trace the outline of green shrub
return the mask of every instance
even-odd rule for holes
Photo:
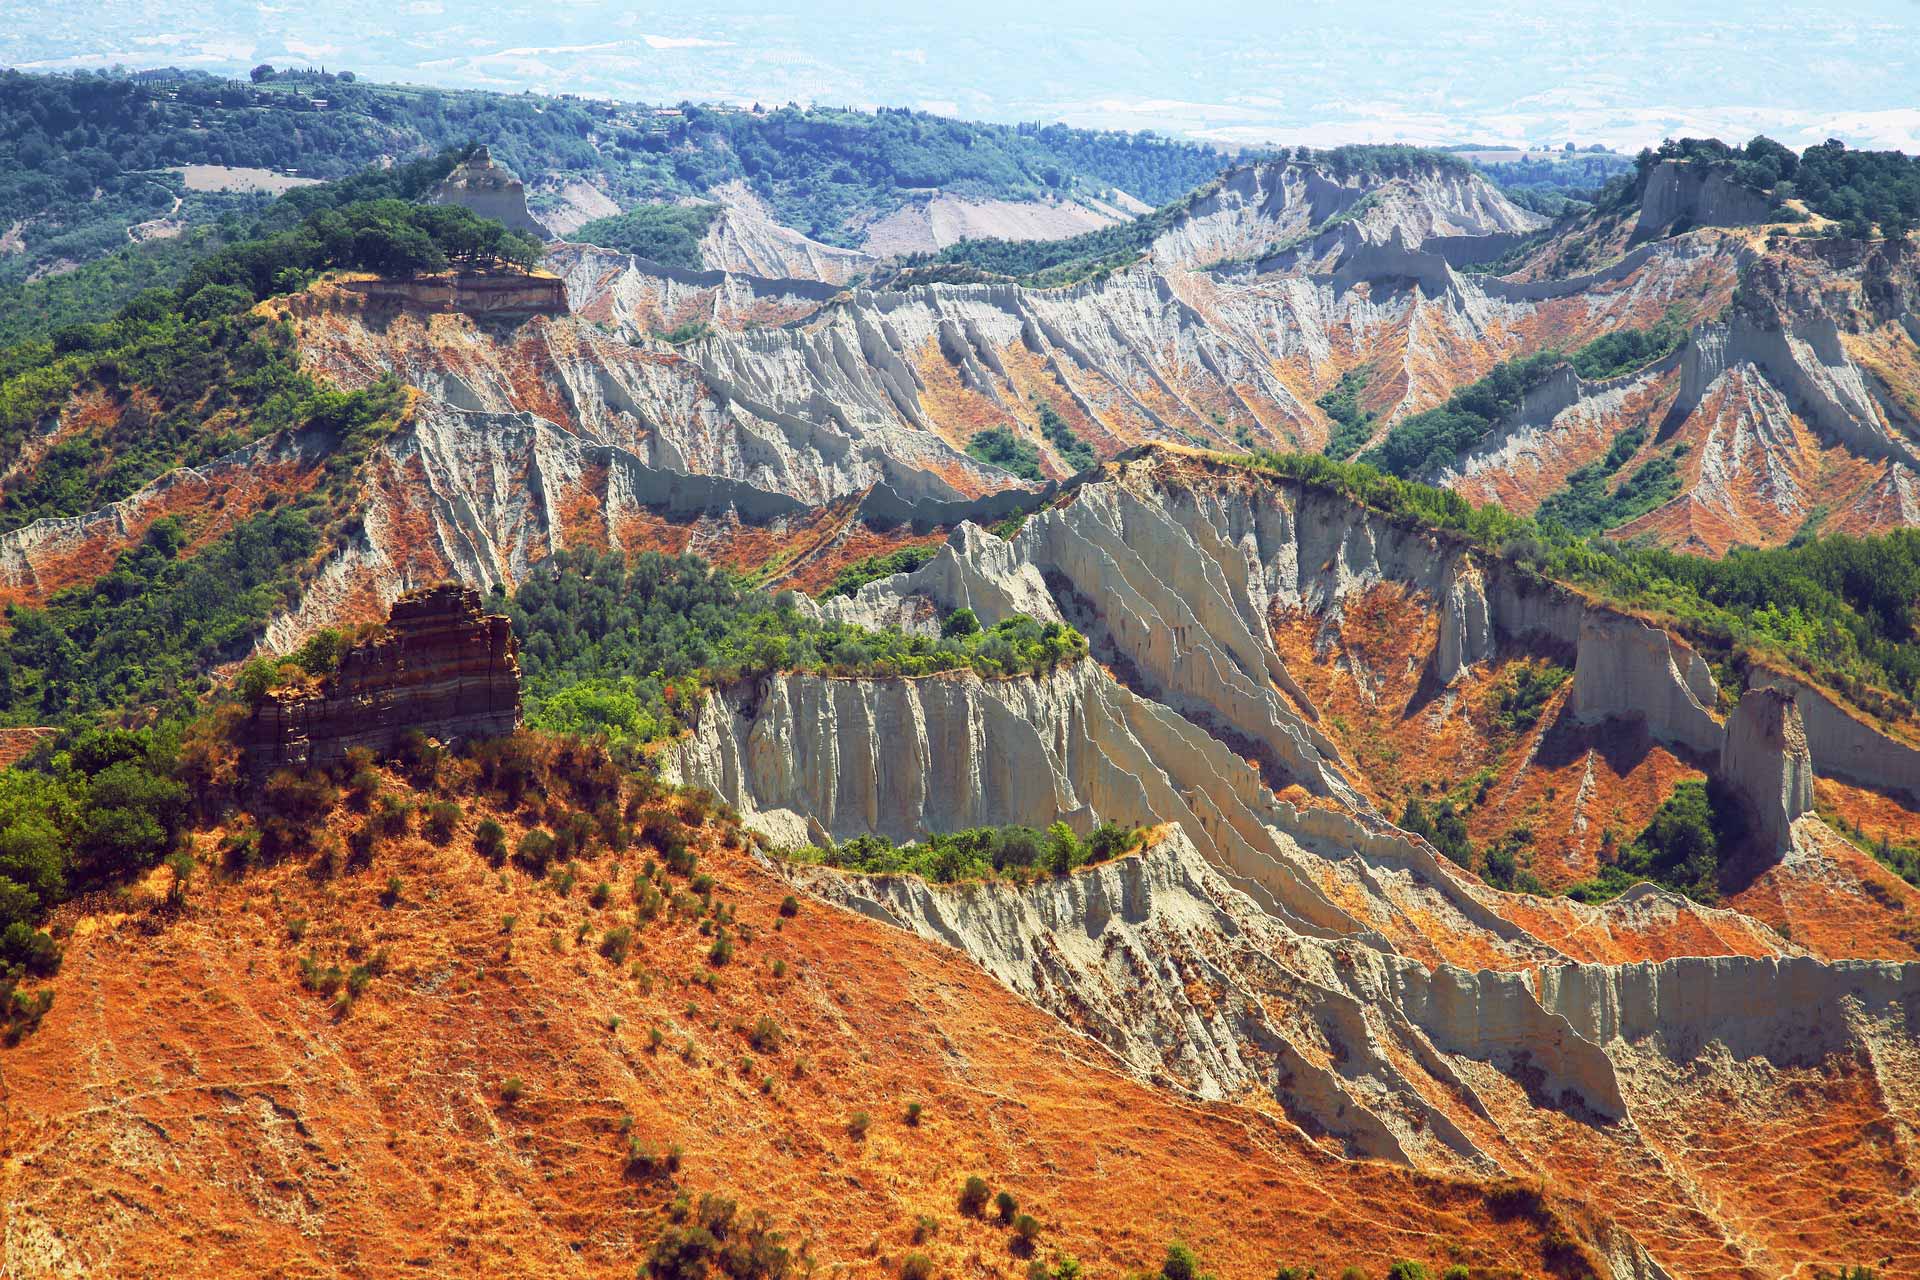
[[[1018,1210],[1018,1203],[1015,1197],[1008,1191],[1002,1190],[995,1197],[994,1201],[999,1222],[1003,1225],[1007,1225],[1011,1223]]]
[[[1161,1269],[1162,1280],[1202,1280],[1199,1259],[1193,1250],[1182,1242],[1176,1240],[1169,1243]]]
[[[871,1126],[871,1116],[864,1110],[858,1110],[850,1117],[848,1123],[848,1133],[857,1140],[864,1140]]]
[[[461,805],[451,801],[441,800],[428,803],[423,809],[422,834],[429,840],[438,845],[446,845],[463,816]]]
[[[506,834],[504,828],[493,819],[484,819],[475,830],[474,843],[476,852],[496,867],[504,862],[506,854]]]
[[[968,441],[967,452],[977,460],[1009,472],[1023,480],[1036,481],[1044,479],[1037,448],[1031,443],[1021,439],[1006,427],[995,427],[977,433]]]
[[[979,1216],[983,1211],[990,1197],[990,1188],[985,1179],[977,1175],[971,1175],[965,1181],[959,1197],[959,1210],[967,1216]]]
[[[749,1042],[757,1052],[766,1053],[777,1052],[783,1042],[784,1036],[782,1029],[770,1016],[762,1014],[756,1020],[748,1036]]]
[[[934,1268],[931,1260],[924,1254],[915,1252],[907,1254],[901,1263],[900,1270],[901,1280],[931,1280]]]
[[[840,570],[822,595],[821,599],[855,595],[863,585],[897,574],[911,573],[932,559],[939,551],[940,543],[925,543],[867,557]]]
[[[1400,1258],[1392,1263],[1387,1273],[1387,1280],[1429,1280],[1429,1270],[1421,1263]]]
[[[500,1096],[503,1102],[510,1105],[518,1102],[524,1096],[524,1084],[518,1076],[509,1076],[502,1083],[500,1087]]]
[[[534,827],[523,834],[515,850],[515,860],[527,870],[536,874],[544,873],[556,855],[555,841],[549,833]]]

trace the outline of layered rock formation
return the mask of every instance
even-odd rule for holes
[[[494,736],[514,731],[520,724],[520,688],[516,646],[506,617],[481,613],[479,594],[470,588],[448,585],[409,593],[393,604],[387,625],[378,635],[355,645],[342,656],[338,670],[312,689],[272,690],[256,703],[240,735],[248,771],[257,779],[283,766],[327,766],[344,759],[350,749],[363,748],[388,757],[411,732],[448,742]]]
[[[1091,638],[1094,660],[1034,681],[951,676],[904,682],[781,675],[708,697],[694,734],[667,756],[677,777],[718,790],[783,843],[824,842],[872,832],[903,840],[970,825],[1172,821],[1238,887],[1306,933],[1381,937],[1412,953],[1503,965],[1562,954],[1597,958],[1588,929],[1637,937],[1630,900],[1596,914],[1564,903],[1520,912],[1385,823],[1368,798],[1377,785],[1307,687],[1325,678],[1279,653],[1269,619],[1303,610],[1329,629],[1388,589],[1412,591],[1443,611],[1413,686],[1492,693],[1484,669],[1530,648],[1570,655],[1576,672],[1551,752],[1578,749],[1568,787],[1579,849],[1568,879],[1593,873],[1604,824],[1642,825],[1689,760],[1752,791],[1757,779],[1810,777],[1792,734],[1752,733],[1746,719],[1724,728],[1711,710],[1718,697],[1703,661],[1675,636],[1476,559],[1464,549],[1320,491],[1155,452],[1135,457],[1031,516],[1010,542],[963,525],[930,564],[824,606],[830,616],[871,624],[930,628],[949,609],[966,606],[988,623],[1016,612],[1073,622]],[[1664,923],[1669,938],[1699,930],[1693,945],[1766,954],[1778,944],[1696,911],[1695,924]],[[1637,773],[1635,809],[1586,807],[1600,768]],[[1515,789],[1545,766],[1538,738],[1511,762]],[[1805,786],[1792,783],[1781,801],[1797,818]],[[1442,703],[1421,724],[1456,716]]]

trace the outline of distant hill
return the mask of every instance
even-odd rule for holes
[[[526,182],[536,216],[586,198],[599,207],[701,195],[724,183],[743,182],[787,225],[828,244],[856,245],[861,226],[931,192],[999,200],[1102,199],[1119,192],[1157,206],[1210,178],[1226,159],[1209,147],[1143,134],[1100,132],[1058,126],[976,124],[910,111],[672,107],[368,84],[346,75],[275,74],[253,83],[182,72],[56,76],[0,73],[0,282],[60,271],[126,247],[137,224],[170,219],[167,234],[260,206],[264,194],[190,190],[176,171],[187,165],[257,169],[309,178],[340,178],[365,167],[472,142],[488,143],[495,158]]]

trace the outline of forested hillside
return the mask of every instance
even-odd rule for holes
[[[857,220],[893,209],[915,192],[936,188],[975,197],[1097,196],[1116,188],[1158,205],[1212,176],[1225,158],[1209,147],[1156,137],[1051,126],[978,124],[902,110],[676,108],[361,83],[346,75],[266,73],[250,83],[192,73],[146,73],[140,76],[0,74],[0,237],[13,231],[0,255],[0,282],[91,259],[128,244],[128,226],[163,216],[206,224],[235,209],[257,209],[259,196],[186,191],[174,169],[186,165],[237,166],[334,179],[380,162],[478,141],[537,189],[575,178],[594,180],[619,204],[705,193],[716,184],[744,180],[789,224],[821,240],[851,244]]]

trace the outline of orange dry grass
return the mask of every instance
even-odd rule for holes
[[[1281,1123],[1227,1106],[1194,1104],[1120,1076],[1101,1051],[1011,995],[953,952],[853,915],[810,903],[782,922],[783,880],[747,855],[709,847],[701,857],[743,930],[734,961],[714,971],[692,919],[642,925],[628,966],[597,954],[603,930],[634,921],[626,882],[645,852],[593,857],[570,895],[486,865],[468,850],[476,810],[446,849],[409,836],[380,849],[370,870],[330,878],[294,861],[234,882],[198,885],[178,915],[134,902],[75,922],[55,1004],[37,1033],[0,1058],[7,1100],[4,1175],[10,1274],[394,1274],[633,1275],[671,1188],[622,1173],[622,1116],[645,1141],[684,1148],[681,1183],[762,1207],[830,1269],[891,1275],[921,1213],[937,1222],[926,1251],[941,1274],[989,1277],[1024,1270],[1001,1227],[960,1217],[954,1195],[972,1172],[1010,1190],[1042,1221],[1042,1257],[1070,1250],[1102,1276],[1156,1260],[1170,1236],[1186,1238],[1229,1280],[1270,1275],[1276,1258],[1380,1271],[1395,1256],[1540,1274],[1539,1226],[1494,1221],[1479,1186],[1327,1157]],[[392,965],[342,1018],[299,982],[299,956],[347,966],[381,947]],[[742,1031],[764,1014],[781,1026],[781,1046],[757,1052]],[[603,877],[616,886],[606,908],[589,905],[588,887]],[[864,1142],[848,1134],[848,1117],[864,1109],[874,1122]],[[901,1119],[910,1100],[926,1108],[918,1127]],[[524,1093],[508,1104],[501,1086],[517,1076]],[[399,876],[398,899],[380,902],[388,876]]]

